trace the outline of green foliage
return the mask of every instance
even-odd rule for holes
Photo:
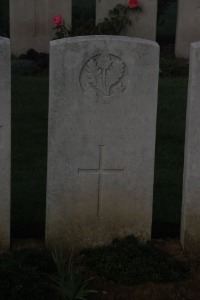
[[[48,76],[12,76],[12,164],[12,168],[11,172],[12,176],[11,184],[12,194],[12,205],[11,230],[13,237],[44,237],[45,219],[46,178],[47,156],[47,137],[48,101]]]
[[[160,282],[164,282],[180,280],[186,277],[189,270],[188,266],[184,263],[176,260],[167,254],[158,250],[150,243],[142,244],[133,236],[129,236],[121,240],[115,239],[110,246],[98,247],[91,249],[82,250],[85,256],[85,261],[88,266],[102,276],[117,283],[130,284],[140,283],[148,281]]]
[[[97,34],[96,31],[96,27],[94,22],[95,21],[91,19],[87,20],[86,21],[81,19],[82,20],[78,20],[74,21],[74,22],[70,35],[73,36],[91,35],[93,35]]]
[[[13,76],[14,75],[31,75],[38,74],[47,73],[49,68],[49,54],[43,53],[39,53],[33,49],[29,49],[26,53],[27,54],[22,54],[18,57],[20,58],[12,57],[11,67]]]
[[[88,295],[93,293],[97,293],[96,291],[88,289],[87,288],[88,282],[92,279],[84,280],[83,280],[79,274],[75,270],[73,264],[73,256],[72,251],[67,263],[68,264],[65,264],[64,259],[63,252],[56,250],[55,250],[52,255],[54,261],[57,268],[58,274],[58,276],[50,276],[53,282],[53,286],[57,291],[60,297],[60,299],[67,300],[86,300]]]
[[[34,64],[30,61],[23,59],[15,59],[17,60],[12,60],[11,64],[12,74],[17,75],[30,75],[35,73],[35,68]]]
[[[63,24],[58,26],[53,27],[54,32],[55,30],[55,35],[54,39],[60,39],[64,38],[69,37],[70,33],[70,27],[69,29],[68,25]]]
[[[154,185],[153,227],[153,231],[154,237],[166,237],[179,236],[180,232],[181,205],[182,199],[182,189],[183,169],[184,149],[185,125],[188,77],[162,77],[159,81],[157,120],[156,145],[155,160]]]
[[[123,28],[124,29],[128,24],[130,27],[131,23],[131,22],[128,16],[127,15],[128,9],[125,5],[119,4],[111,10],[109,10],[108,15],[109,17],[104,19],[104,21],[96,26],[96,30],[98,34],[118,35],[119,35]]]
[[[129,17],[127,13],[130,11],[134,12],[135,11],[141,11],[141,7],[132,8],[132,9],[124,5],[120,4],[118,4],[111,10],[109,10],[107,18],[104,18],[104,21],[96,25],[95,24],[93,19],[85,20],[81,19],[77,19],[77,20],[73,22],[73,26],[71,30],[64,25],[53,27],[57,30],[55,39],[71,36],[84,35],[119,35],[126,26],[131,25],[131,22]]]
[[[189,72],[189,61],[185,59],[181,58],[177,58],[173,57],[168,58],[162,57],[160,60],[160,75],[163,76],[188,76]]]
[[[49,54],[43,53],[39,53],[33,49],[29,49],[26,53],[27,54],[21,54],[19,57],[18,64],[20,64],[20,61],[26,61],[26,65],[32,65],[32,73],[27,73],[26,75],[42,73],[47,73],[49,68]],[[14,74],[19,74],[23,75],[26,73],[15,73],[14,71]]]

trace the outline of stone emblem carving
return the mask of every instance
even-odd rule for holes
[[[80,83],[82,91],[85,93],[92,90],[96,95],[101,96],[110,96],[121,93],[125,90],[126,86],[126,77],[125,79],[126,68],[125,63],[118,57],[114,55],[110,54],[105,49],[102,53],[91,58],[86,62],[81,71],[80,78]]]

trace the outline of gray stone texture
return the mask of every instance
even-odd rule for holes
[[[109,243],[113,238],[132,234],[148,241],[151,237],[153,184],[157,99],[157,93],[159,65],[159,47],[155,42],[127,37],[105,36],[91,36],[65,39],[51,42],[50,53],[50,93],[49,116],[48,151],[47,204],[46,227],[46,241],[48,247],[52,247],[56,244],[66,247],[74,247],[92,246]]]
[[[65,0],[67,1],[59,0],[17,0],[10,0],[10,26],[11,48],[12,54],[19,55],[26,52],[28,49],[32,48],[39,52],[49,52],[49,42],[52,38],[54,36],[52,19],[55,15],[60,14],[64,17],[66,24],[71,25],[71,0]]]
[[[127,27],[122,33],[122,35],[125,35],[133,37],[137,37],[151,40],[155,40],[156,36],[157,11],[157,0],[140,0],[139,3],[140,7],[142,8],[142,12],[138,11],[130,11],[129,16],[132,22],[132,25]],[[128,4],[128,0],[97,0],[96,3],[96,23],[103,22],[104,18],[108,16],[108,12],[109,10],[114,8],[117,4],[122,4],[126,5]]]
[[[0,37],[0,251],[8,249],[10,244],[10,169],[11,147],[11,119],[10,86],[10,41],[6,38]]]
[[[182,217],[181,234],[181,240],[183,247],[186,251],[199,253],[200,249],[200,116],[200,67],[200,42],[191,44],[190,61],[190,69],[188,93],[188,100],[187,111],[186,128],[185,151],[184,167],[183,190]]]
[[[175,53],[177,57],[189,58],[190,48],[190,44],[194,42],[198,42],[200,39],[200,0],[194,0],[190,1],[186,0],[179,0],[178,3],[178,12],[177,21],[176,36]]]

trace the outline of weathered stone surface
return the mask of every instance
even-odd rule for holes
[[[129,16],[132,22],[132,25],[127,27],[121,35],[125,35],[133,37],[137,37],[151,40],[155,40],[156,36],[157,11],[157,0],[140,0],[139,2],[141,9],[142,7],[142,12],[138,11],[130,11]],[[126,5],[128,4],[128,0],[97,0],[96,3],[96,23],[103,22],[104,18],[108,16],[108,12],[109,10],[114,8],[117,4],[122,4]]]
[[[188,98],[187,113],[186,128],[185,151],[184,168],[183,191],[182,216],[181,237],[183,248],[187,251],[199,253],[200,249],[200,117],[199,119],[200,111],[200,43],[194,43],[191,45],[190,60],[190,72],[189,79]]]
[[[11,147],[11,129],[10,122],[11,124],[10,91],[10,41],[6,38],[0,37],[0,251],[8,249],[10,244],[10,169]]]
[[[65,0],[67,1],[59,0],[54,1],[44,0],[10,0],[10,28],[11,46],[11,50],[13,54],[18,55],[24,53],[31,48],[35,49],[36,51],[43,52],[49,52],[49,42],[52,38],[54,34],[52,29],[53,27],[52,20],[55,15],[60,14],[65,18],[66,24],[71,25],[71,0]]]
[[[150,239],[151,234],[153,183],[157,98],[159,51],[158,45],[154,42],[126,37],[104,36],[92,36],[65,39],[51,42],[50,58],[50,93],[49,116],[48,157],[46,236],[46,242],[49,247],[59,244],[65,247],[71,247],[93,246],[110,242],[113,238],[133,234],[144,240]]]
[[[175,52],[177,57],[189,58],[190,47],[190,44],[194,42],[198,42],[200,39],[200,1],[198,0],[189,1],[187,0],[179,0],[178,3],[178,15],[177,19],[176,38]]]

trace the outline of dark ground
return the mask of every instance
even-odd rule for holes
[[[178,239],[165,239],[167,240],[158,239],[153,241],[154,246],[159,249],[166,252],[181,261],[189,262],[190,270],[187,278],[178,282],[162,283],[148,282],[140,284],[136,284],[131,286],[120,284],[116,284],[112,281],[99,276],[93,272],[90,271],[85,265],[80,263],[78,266],[79,271],[87,277],[95,277],[95,279],[91,281],[90,288],[100,291],[99,293],[91,296],[87,299],[94,300],[196,300],[200,299],[200,257],[194,257],[183,254],[180,243]],[[13,245],[13,249],[18,250],[30,248],[38,248],[42,249],[44,245],[42,241],[39,242],[34,240],[24,241],[16,240]],[[50,292],[45,299],[52,300],[56,299],[54,295]]]

